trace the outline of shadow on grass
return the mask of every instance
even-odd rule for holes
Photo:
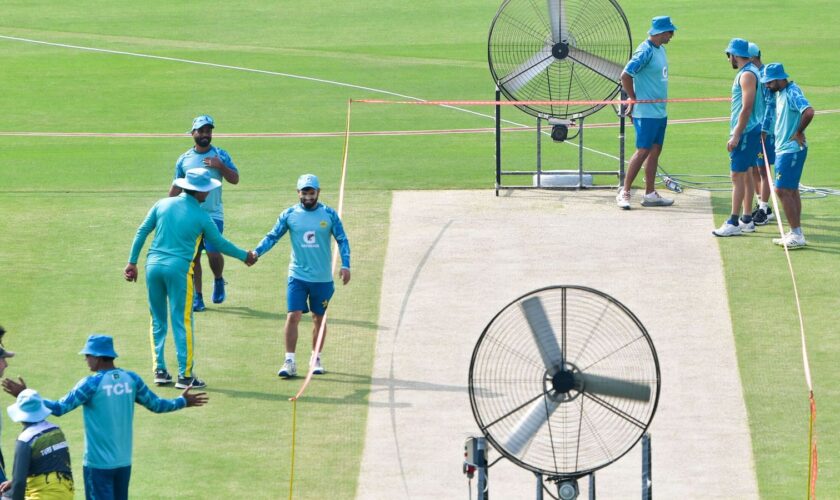
[[[285,315],[280,312],[272,312],[257,310],[243,306],[233,306],[231,307],[211,307],[202,312],[201,314],[213,313],[234,315],[259,319],[269,319],[275,321],[285,321]],[[352,326],[370,330],[388,330],[388,328],[377,325],[375,322],[368,321],[346,320],[340,318],[330,317],[328,320],[328,324]]]

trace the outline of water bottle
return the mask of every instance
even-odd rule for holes
[[[664,185],[670,190],[677,193],[682,193],[682,188],[679,183],[668,176],[664,176],[663,179]]]

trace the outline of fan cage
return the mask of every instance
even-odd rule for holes
[[[610,101],[621,91],[620,80],[612,81],[570,58],[554,59],[548,66],[521,88],[512,89],[504,81],[518,72],[524,63],[547,49],[553,39],[545,0],[505,0],[493,20],[488,37],[488,61],[495,84],[505,97],[512,102],[531,101]],[[568,45],[623,67],[632,54],[632,39],[627,18],[616,0],[587,0],[573,1],[565,0],[563,4],[568,21]],[[519,109],[535,117],[578,118],[592,114],[603,108],[606,104],[549,105],[537,104],[515,104]]]
[[[471,359],[468,387],[473,414],[482,432],[499,452],[517,465],[550,478],[582,477],[614,462],[631,450],[648,429],[656,410],[660,391],[660,373],[657,355],[650,337],[637,317],[621,303],[600,291],[581,286],[554,286],[533,291],[511,302],[490,321],[478,340]],[[603,375],[646,384],[651,388],[651,400],[643,402],[584,393],[560,404],[548,420],[522,450],[514,453],[506,445],[515,425],[537,401],[548,402],[544,397],[545,368],[522,313],[517,306],[523,299],[539,295],[558,338],[566,332],[566,361],[589,374]],[[609,326],[609,336],[600,334]]]

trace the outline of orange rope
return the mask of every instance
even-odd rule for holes
[[[783,246],[792,282],[796,306],[800,327],[801,350],[807,387],[809,391],[810,412],[809,425],[809,456],[808,479],[808,494],[806,498],[816,498],[816,483],[818,467],[817,456],[817,441],[815,429],[816,417],[816,406],[809,360],[807,350],[803,315],[794,271],[790,257],[789,250],[785,244]],[[784,228],[781,220],[778,201],[774,190],[771,190],[771,198],[774,210],[777,215],[776,220],[781,237],[784,237]],[[768,159],[764,140],[762,137],[762,152],[764,156],[764,166],[768,182],[773,178]]]
[[[519,101],[471,100],[433,100],[401,101],[378,99],[360,99],[352,101],[363,103],[372,104],[402,104],[425,105],[492,105],[509,106],[532,105],[549,105],[554,106],[577,105],[607,105],[638,104],[668,102],[728,102],[732,99],[728,97],[713,97],[709,98],[686,98],[664,99],[634,100],[592,100],[558,101],[545,100]]]

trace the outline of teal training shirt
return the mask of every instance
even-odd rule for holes
[[[776,122],[775,126],[776,144],[776,153],[780,154],[800,151],[802,148],[793,138],[800,125],[802,112],[811,106],[798,86],[791,80],[786,87],[776,93]]]
[[[763,108],[758,103],[763,99],[763,95],[758,88],[760,84],[760,78],[759,71],[750,61],[737,72],[732,87],[731,113],[730,126],[730,136],[732,136],[737,125],[740,113],[743,108],[743,93],[740,84],[741,75],[746,72],[750,72],[754,75],[756,82],[756,90],[754,98],[754,104],[747,124],[741,135],[744,135],[760,126],[763,119]]]
[[[137,231],[133,242],[128,262],[136,264],[141,250],[148,235],[155,229],[155,235],[147,255],[146,265],[158,264],[176,267],[188,272],[190,263],[196,254],[199,237],[203,234],[209,243],[223,253],[243,261],[247,259],[247,252],[227,240],[220,234],[216,225],[205,211],[201,209],[199,203],[193,196],[183,193],[178,196],[161,199],[152,207]]]
[[[639,45],[624,69],[626,73],[633,77],[633,86],[637,100],[662,99],[667,99],[668,93],[668,68],[666,51],[664,46],[657,47],[650,40],[646,40]],[[659,103],[644,103],[635,105],[632,112],[634,118],[667,118],[666,102]]]
[[[191,148],[179,157],[175,166],[175,178],[184,178],[187,171],[196,168],[206,168],[203,162],[204,158],[217,157],[230,169],[238,172],[237,168],[234,164],[229,154],[224,150],[211,145],[210,149],[204,153],[198,153],[194,148]],[[210,192],[207,198],[201,205],[204,210],[213,218],[219,220],[223,220],[222,186]],[[212,178],[224,182],[223,176],[219,170],[214,168],[207,168]]]
[[[152,412],[159,413],[170,412],[186,407],[186,399],[180,396],[174,399],[162,399],[155,395],[136,373],[116,368],[110,370],[104,370],[80,380],[70,392],[58,401],[44,400],[45,404],[55,416],[60,416],[82,405],[84,412],[85,444],[83,459],[84,466],[101,469],[112,469],[131,465],[133,438],[133,420],[135,403],[143,405]]]
[[[306,210],[301,203],[291,207],[281,214],[272,230],[266,235],[255,249],[257,255],[262,255],[270,250],[285,233],[289,231],[292,249],[288,275],[294,278],[310,282],[332,282],[330,236],[332,235],[338,244],[343,268],[350,269],[350,246],[341,221],[336,212],[331,208],[319,203],[312,210]]]
[[[764,100],[764,108],[761,129],[762,132],[767,134],[768,137],[773,137],[775,134],[775,103],[776,99],[775,94],[763,84],[759,83]],[[762,78],[766,75],[766,65],[762,65],[759,69],[759,73]]]

